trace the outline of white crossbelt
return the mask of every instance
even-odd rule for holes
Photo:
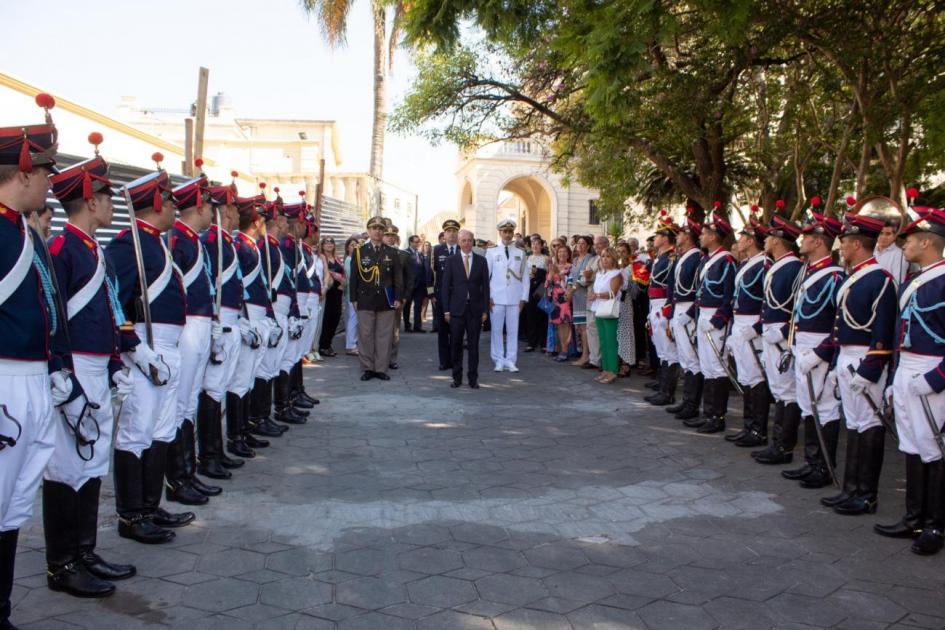
[[[839,267],[832,265],[819,270],[806,279],[803,283],[801,289],[805,294],[814,284],[822,278],[830,274],[840,271]]]
[[[73,319],[92,299],[98,292],[105,280],[106,274],[106,269],[103,255],[98,255],[96,270],[86,284],[69,299],[67,303],[67,316],[69,320]]]
[[[257,256],[256,264],[252,271],[248,274],[243,276],[242,281],[244,288],[247,288],[252,285],[261,272],[261,256]]]
[[[156,298],[162,293],[169,283],[174,273],[175,267],[172,262],[170,255],[162,241],[160,241],[164,252],[164,256],[165,264],[164,268],[160,274],[148,287],[148,300],[149,304],[153,303]]]
[[[34,246],[32,240],[32,236],[29,229],[25,224],[25,220],[20,214],[20,219],[23,225],[25,237],[24,244],[19,256],[10,271],[0,282],[0,305],[1,307],[20,286],[26,277],[33,262],[34,250]]]
[[[738,272],[735,279],[735,284],[737,287],[745,274],[750,270],[755,268],[758,264],[762,264],[764,261],[764,254],[757,254],[749,260]]]
[[[722,249],[711,256],[709,260],[704,264],[699,277],[701,283],[704,280],[710,269],[713,266],[720,260],[725,257],[728,253],[726,250]]]
[[[221,286],[226,284],[232,277],[235,273],[238,266],[238,258],[236,254],[235,250],[231,244],[230,247],[233,254],[233,258],[230,265],[225,269],[223,271],[221,279]],[[221,240],[221,247],[223,246],[223,242]]]
[[[281,253],[277,247],[274,253],[279,254],[279,263],[270,263],[274,266],[278,267],[276,274],[272,279],[272,285],[271,290],[278,290],[281,284],[285,271],[285,265],[282,259]]]
[[[913,294],[921,285],[933,280],[945,274],[945,260],[919,274],[909,282],[899,299],[900,310],[905,310]]]
[[[183,283],[185,288],[189,288],[191,284],[195,281],[204,270],[203,257],[203,246],[198,242],[197,245],[197,259],[194,265],[183,275]]]

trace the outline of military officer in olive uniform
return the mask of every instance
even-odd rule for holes
[[[382,238],[386,227],[382,217],[372,217],[367,224],[369,240],[355,249],[350,282],[351,305],[358,310],[358,338],[359,358],[363,372],[361,380],[366,381],[374,378],[389,380],[388,371],[395,319],[395,310],[401,306],[404,293],[403,275],[397,250],[383,243]]]

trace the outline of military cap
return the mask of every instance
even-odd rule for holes
[[[209,189],[209,183],[206,177],[202,175],[198,177],[190,179],[172,189],[172,196],[176,205],[180,209],[184,209],[198,206],[211,201]]]
[[[367,229],[376,228],[386,229],[386,225],[382,217],[378,216],[375,216],[370,218],[367,222]]]
[[[447,230],[452,229],[459,230],[460,226],[459,222],[453,219],[448,219],[443,222],[442,227],[443,230]]]
[[[172,198],[171,190],[169,186],[170,181],[167,172],[160,167],[164,157],[160,152],[155,152],[151,157],[159,170],[141,177],[128,183],[125,187],[128,192],[135,211],[149,210],[153,208],[157,212],[162,212],[163,200],[168,200]]]
[[[657,221],[657,228],[655,232],[656,235],[671,236],[675,236],[679,230],[679,226],[676,225],[667,211],[664,209],[660,211],[660,215]]]
[[[927,207],[914,207],[910,209],[909,217],[911,220],[901,232],[902,236],[918,233],[932,233],[941,236],[945,236],[945,211],[938,209]]]
[[[773,214],[769,225],[766,230],[768,235],[773,236],[787,240],[792,241],[796,240],[803,230],[800,227],[777,214]],[[783,208],[783,201],[779,200],[777,203],[779,208]]]
[[[76,164],[61,171],[49,178],[54,195],[62,204],[80,198],[87,201],[91,199],[94,193],[112,194],[112,183],[108,178],[109,165],[99,154],[98,146],[103,142],[102,134],[93,131],[88,137],[89,142],[95,146],[95,157]]]
[[[58,131],[52,121],[50,111],[55,105],[55,100],[50,94],[40,93],[35,98],[36,104],[45,110],[46,124],[21,125],[12,127],[0,128],[0,165],[17,166],[21,172],[31,172],[34,166],[44,166],[49,168],[55,173]]]
[[[512,229],[513,231],[516,227],[516,222],[509,218],[508,218],[499,222],[497,226],[497,230]]]
[[[702,227],[716,233],[723,239],[734,231],[732,227],[719,213],[721,206],[721,201],[714,201],[714,210],[708,216]]]

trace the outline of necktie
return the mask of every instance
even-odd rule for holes
[[[508,260],[510,256],[509,252],[509,248],[508,245],[505,245],[505,255]]]
[[[470,272],[470,265],[469,256],[468,254],[464,254],[464,264],[466,277],[469,278]]]
[[[450,256],[454,255],[455,253],[455,251],[454,246],[450,246]]]

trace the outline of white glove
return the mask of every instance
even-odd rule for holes
[[[258,332],[252,322],[245,318],[239,317],[238,324],[243,344],[244,343],[252,348],[258,348],[261,342]]]
[[[763,338],[768,344],[775,345],[785,341],[779,326],[773,326],[763,331]]]
[[[859,395],[868,390],[874,384],[870,381],[857,373],[852,378],[850,384],[850,389],[854,394]]]
[[[741,326],[734,331],[738,339],[742,341],[747,343],[758,337],[758,334],[753,326]]]
[[[307,307],[308,311],[308,315],[309,319],[315,319],[317,316],[317,307],[314,305],[308,305]]]
[[[277,346],[282,336],[283,332],[281,327],[274,321],[270,330],[269,337],[269,346],[273,347]]]
[[[132,392],[134,383],[134,377],[127,368],[115,372],[112,376],[112,382],[116,390],[116,393],[120,400],[123,400]]]
[[[892,405],[893,393],[893,385],[889,385],[885,388],[883,396],[885,403],[887,407]]]
[[[222,355],[224,350],[223,329],[221,322],[214,320],[211,323],[211,351],[214,356],[218,356]]]
[[[812,350],[802,350],[796,355],[797,367],[801,374],[805,375],[809,373],[824,361]]]
[[[73,386],[72,380],[67,372],[63,370],[60,370],[49,374],[50,382],[51,397],[53,406],[59,406],[68,400],[72,394]]]
[[[146,343],[142,342],[137,345],[128,355],[136,366],[146,375],[150,378],[151,374],[151,366],[157,369],[157,377],[161,384],[166,384],[170,379],[170,369],[159,354],[155,353]]]
[[[699,319],[698,325],[699,331],[705,333],[709,333],[716,330],[710,319]]]
[[[301,320],[293,316],[288,318],[288,329],[290,338],[294,340],[300,338],[302,334],[303,328]]]
[[[917,396],[927,396],[933,394],[934,391],[926,378],[920,374],[916,374],[908,383],[909,392]]]
[[[681,312],[678,317],[679,323],[685,327],[689,325],[692,321],[692,318],[685,312]]]

